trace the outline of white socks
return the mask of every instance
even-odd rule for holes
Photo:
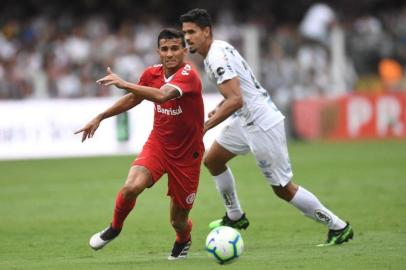
[[[297,208],[305,215],[318,222],[325,224],[329,229],[336,230],[342,229],[346,226],[346,222],[342,220],[321,204],[317,197],[304,188],[299,186],[295,195],[289,203]],[[220,174],[214,177],[215,184],[223,199],[224,204],[226,207],[228,217],[232,220],[238,220],[243,214],[239,201],[235,187],[235,181],[231,171],[228,167],[227,170]]]
[[[235,181],[231,171],[227,166],[227,170],[217,176],[213,176],[214,178],[217,190],[219,191],[223,199],[227,212],[227,216],[232,220],[238,220],[243,214],[238,198],[235,187]]]
[[[346,222],[345,222],[332,213],[332,212],[322,205],[315,195],[308,191],[304,188],[299,186],[298,190],[293,198],[289,203],[290,203],[301,211],[305,215],[309,217],[318,222],[325,224],[329,229],[336,230],[342,229],[346,226]]]

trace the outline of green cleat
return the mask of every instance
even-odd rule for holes
[[[347,223],[347,224],[343,229],[339,230],[329,230],[326,242],[322,244],[317,245],[317,246],[322,247],[327,246],[338,245],[348,241],[354,237],[354,232],[352,228],[348,222]]]
[[[225,216],[221,219],[220,219],[213,221],[209,224],[209,228],[212,229],[222,226],[228,226],[237,229],[242,229],[246,230],[249,225],[249,222],[244,213],[241,217],[241,218],[235,221],[231,220],[225,213]]]

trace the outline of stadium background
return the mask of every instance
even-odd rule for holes
[[[5,115],[12,109],[14,116],[0,122],[0,158],[90,155],[138,152],[150,129],[149,120],[125,114],[114,120],[109,120],[96,140],[80,149],[69,131],[82,125],[82,119],[90,118],[100,107],[89,107],[108,103],[123,93],[111,87],[101,87],[93,82],[105,74],[105,68],[109,66],[127,80],[136,81],[145,66],[157,63],[155,35],[164,26],[179,27],[178,16],[194,6],[206,7],[212,14],[215,25],[214,36],[230,41],[244,54],[261,83],[270,93],[274,101],[288,118],[287,124],[288,134],[294,138],[310,140],[323,138],[334,139],[350,139],[406,137],[406,107],[404,67],[406,63],[406,8],[400,1],[356,1],[328,2],[321,7],[315,1],[259,1],[252,5],[246,1],[201,2],[175,1],[148,1],[141,4],[134,1],[78,1],[57,2],[51,1],[27,1],[21,2],[3,1],[0,22],[0,91],[0,114]],[[201,70],[206,97],[206,110],[211,109],[220,97],[202,70],[202,64],[198,56],[191,56],[190,60]],[[139,114],[152,116],[148,104],[142,104]],[[213,131],[206,138],[206,144],[210,144],[218,131]],[[318,11],[312,13],[308,11],[318,7]]]
[[[99,87],[93,82],[105,74],[106,65],[129,80],[136,81],[140,72],[145,66],[156,63],[156,34],[162,26],[178,27],[178,16],[191,8],[204,7],[212,13],[215,24],[215,37],[228,40],[242,52],[256,71],[261,82],[288,118],[291,157],[296,181],[312,190],[330,207],[340,215],[350,220],[356,230],[356,238],[350,244],[327,250],[317,249],[314,245],[324,240],[326,232],[309,220],[305,220],[287,205],[276,198],[264,184],[251,156],[240,157],[231,163],[237,178],[241,201],[252,222],[250,229],[242,233],[247,247],[241,260],[229,269],[245,269],[254,265],[259,269],[403,269],[405,264],[406,240],[404,209],[406,147],[405,141],[406,107],[404,70],[406,63],[406,2],[400,1],[367,0],[357,1],[326,1],[336,18],[332,28],[314,41],[304,36],[300,29],[307,11],[318,2],[310,1],[149,1],[110,0],[56,1],[37,0],[25,1],[5,1],[1,2],[0,15],[0,241],[0,269],[159,269],[211,269],[217,267],[206,257],[203,247],[208,222],[222,215],[224,211],[211,179],[204,168],[195,207],[192,214],[195,224],[190,258],[185,262],[168,264],[165,257],[174,239],[167,218],[166,179],[144,194],[127,222],[124,234],[107,249],[96,253],[87,247],[88,237],[106,224],[110,217],[116,191],[122,183],[134,154],[141,146],[151,126],[152,107],[145,102],[130,113],[108,120],[100,127],[94,139],[83,144],[71,133],[123,94],[116,89]],[[207,110],[221,98],[201,71]],[[208,146],[220,127],[208,134],[205,142]],[[200,58],[192,55],[189,59],[201,70]]]
[[[37,97],[73,97],[110,95],[109,91],[90,85],[93,79],[103,74],[105,65],[120,61],[134,65],[132,74],[123,74],[136,80],[137,71],[144,66],[156,62],[157,58],[152,50],[155,44],[153,36],[161,26],[179,26],[178,19],[179,15],[191,8],[198,6],[207,8],[211,13],[216,24],[215,35],[231,41],[238,47],[249,46],[250,50],[244,50],[244,54],[258,54],[259,61],[254,58],[254,69],[258,70],[264,86],[275,91],[283,87],[290,91],[297,86],[308,95],[308,89],[302,85],[314,86],[324,93],[334,91],[335,86],[328,83],[326,78],[316,79],[312,77],[312,72],[322,76],[327,76],[319,70],[324,63],[316,62],[303,74],[292,66],[296,64],[305,65],[301,50],[304,44],[299,27],[308,9],[318,2],[312,1],[258,1],[253,5],[247,1],[223,1],[219,3],[212,1],[147,1],[141,4],[136,1],[125,0],[100,2],[95,0],[73,1],[54,1],[32,0],[23,2],[9,1],[2,1],[0,50],[1,68],[1,84],[0,98],[5,99]],[[406,31],[404,25],[406,11],[402,1],[363,0],[355,3],[351,1],[327,2],[334,13],[340,29],[344,31],[345,56],[349,58],[348,69],[352,70],[343,75],[345,84],[340,91],[350,91],[368,88],[375,91],[379,86],[379,62],[384,58],[394,59],[403,67],[406,62],[405,36]],[[76,83],[84,87],[74,90],[58,86],[58,80],[73,73],[79,77]],[[259,44],[244,45],[246,41],[243,30],[248,26],[253,26],[257,36],[249,36]],[[46,74],[48,82],[41,84],[39,78],[26,78],[35,76],[33,70],[38,68]],[[272,64],[275,60],[282,63],[281,71],[275,70]],[[121,68],[128,73],[128,68]]]

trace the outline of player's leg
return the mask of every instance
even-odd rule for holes
[[[214,141],[205,157],[204,162],[205,167],[209,170],[210,174],[215,177],[216,176],[220,175],[229,169],[226,164],[229,161],[237,155],[229,151],[220,145],[218,142]]]
[[[153,182],[151,174],[148,169],[142,166],[135,165],[130,168],[127,178],[125,183],[116,196],[115,206],[111,225],[102,231],[95,234],[90,238],[89,244],[93,249],[97,250],[102,248],[120,234],[124,221],[135,205],[136,199],[145,189],[153,185]]]
[[[176,233],[176,238],[170,256],[167,258],[170,260],[183,259],[187,257],[192,241],[191,237],[192,221],[189,217],[189,213],[193,206],[198,187],[200,175],[201,159],[197,159],[193,161],[188,160],[186,161],[168,161],[166,166],[168,174],[168,191],[167,195],[171,197],[170,210],[170,222]]]
[[[329,237],[329,242],[333,241],[333,244],[339,244],[351,238],[353,233],[351,227],[322,204],[314,194],[304,188],[293,183],[291,180],[293,176],[289,159],[285,132],[283,122],[281,122],[265,133],[258,131],[258,134],[254,135],[255,139],[252,144],[252,148],[258,164],[265,176],[271,184],[275,193],[279,198],[283,199],[291,204],[307,216],[318,222],[325,224],[330,229],[330,234],[343,233],[345,237],[336,237],[335,240]],[[266,144],[268,149],[263,148]],[[263,143],[257,144],[258,141]]]
[[[248,153],[249,149],[245,141],[245,137],[241,133],[241,129],[237,120],[233,120],[228,126],[226,126],[219,138],[211,146],[204,160],[204,164],[214,179],[218,191],[223,199],[224,204],[226,208],[226,215],[221,219],[213,221],[209,225],[210,229],[223,225],[229,226],[240,229],[245,229],[248,227],[249,223],[240,205],[235,185],[235,180],[230,168],[225,164],[238,154]]]
[[[353,238],[353,230],[349,223],[344,221],[337,216],[330,210],[324,206],[314,194],[302,187],[290,182],[284,186],[272,186],[274,191],[277,196],[285,200],[297,208],[306,216],[327,226],[329,230],[327,239],[325,244],[319,245],[322,246],[340,244]]]
[[[150,172],[146,167],[136,165],[131,167],[126,181],[124,185],[119,192],[117,196],[116,201],[112,223],[112,228],[116,230],[121,230],[124,222],[129,213],[133,208],[135,204],[137,198],[146,188],[151,187],[154,183]]]
[[[188,218],[189,216],[190,209],[185,209],[177,205],[171,198],[170,211],[170,222],[172,226],[176,232],[176,238],[171,254],[168,258],[170,260],[183,259],[187,257],[188,252],[191,245],[191,240],[192,220]]]
[[[309,191],[302,187],[290,182],[284,186],[272,186],[275,193],[278,197],[288,202],[294,206],[301,211],[304,215],[309,217],[316,221],[326,225],[329,229],[334,230],[340,230],[346,227],[346,222],[342,220],[338,217],[321,203],[316,196]]]

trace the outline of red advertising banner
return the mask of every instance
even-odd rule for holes
[[[319,98],[296,101],[293,106],[293,113],[294,127],[297,134],[301,137],[307,139],[327,138],[336,139],[380,138],[406,138],[406,94],[389,94],[372,96],[355,94],[349,95],[334,99]]]

